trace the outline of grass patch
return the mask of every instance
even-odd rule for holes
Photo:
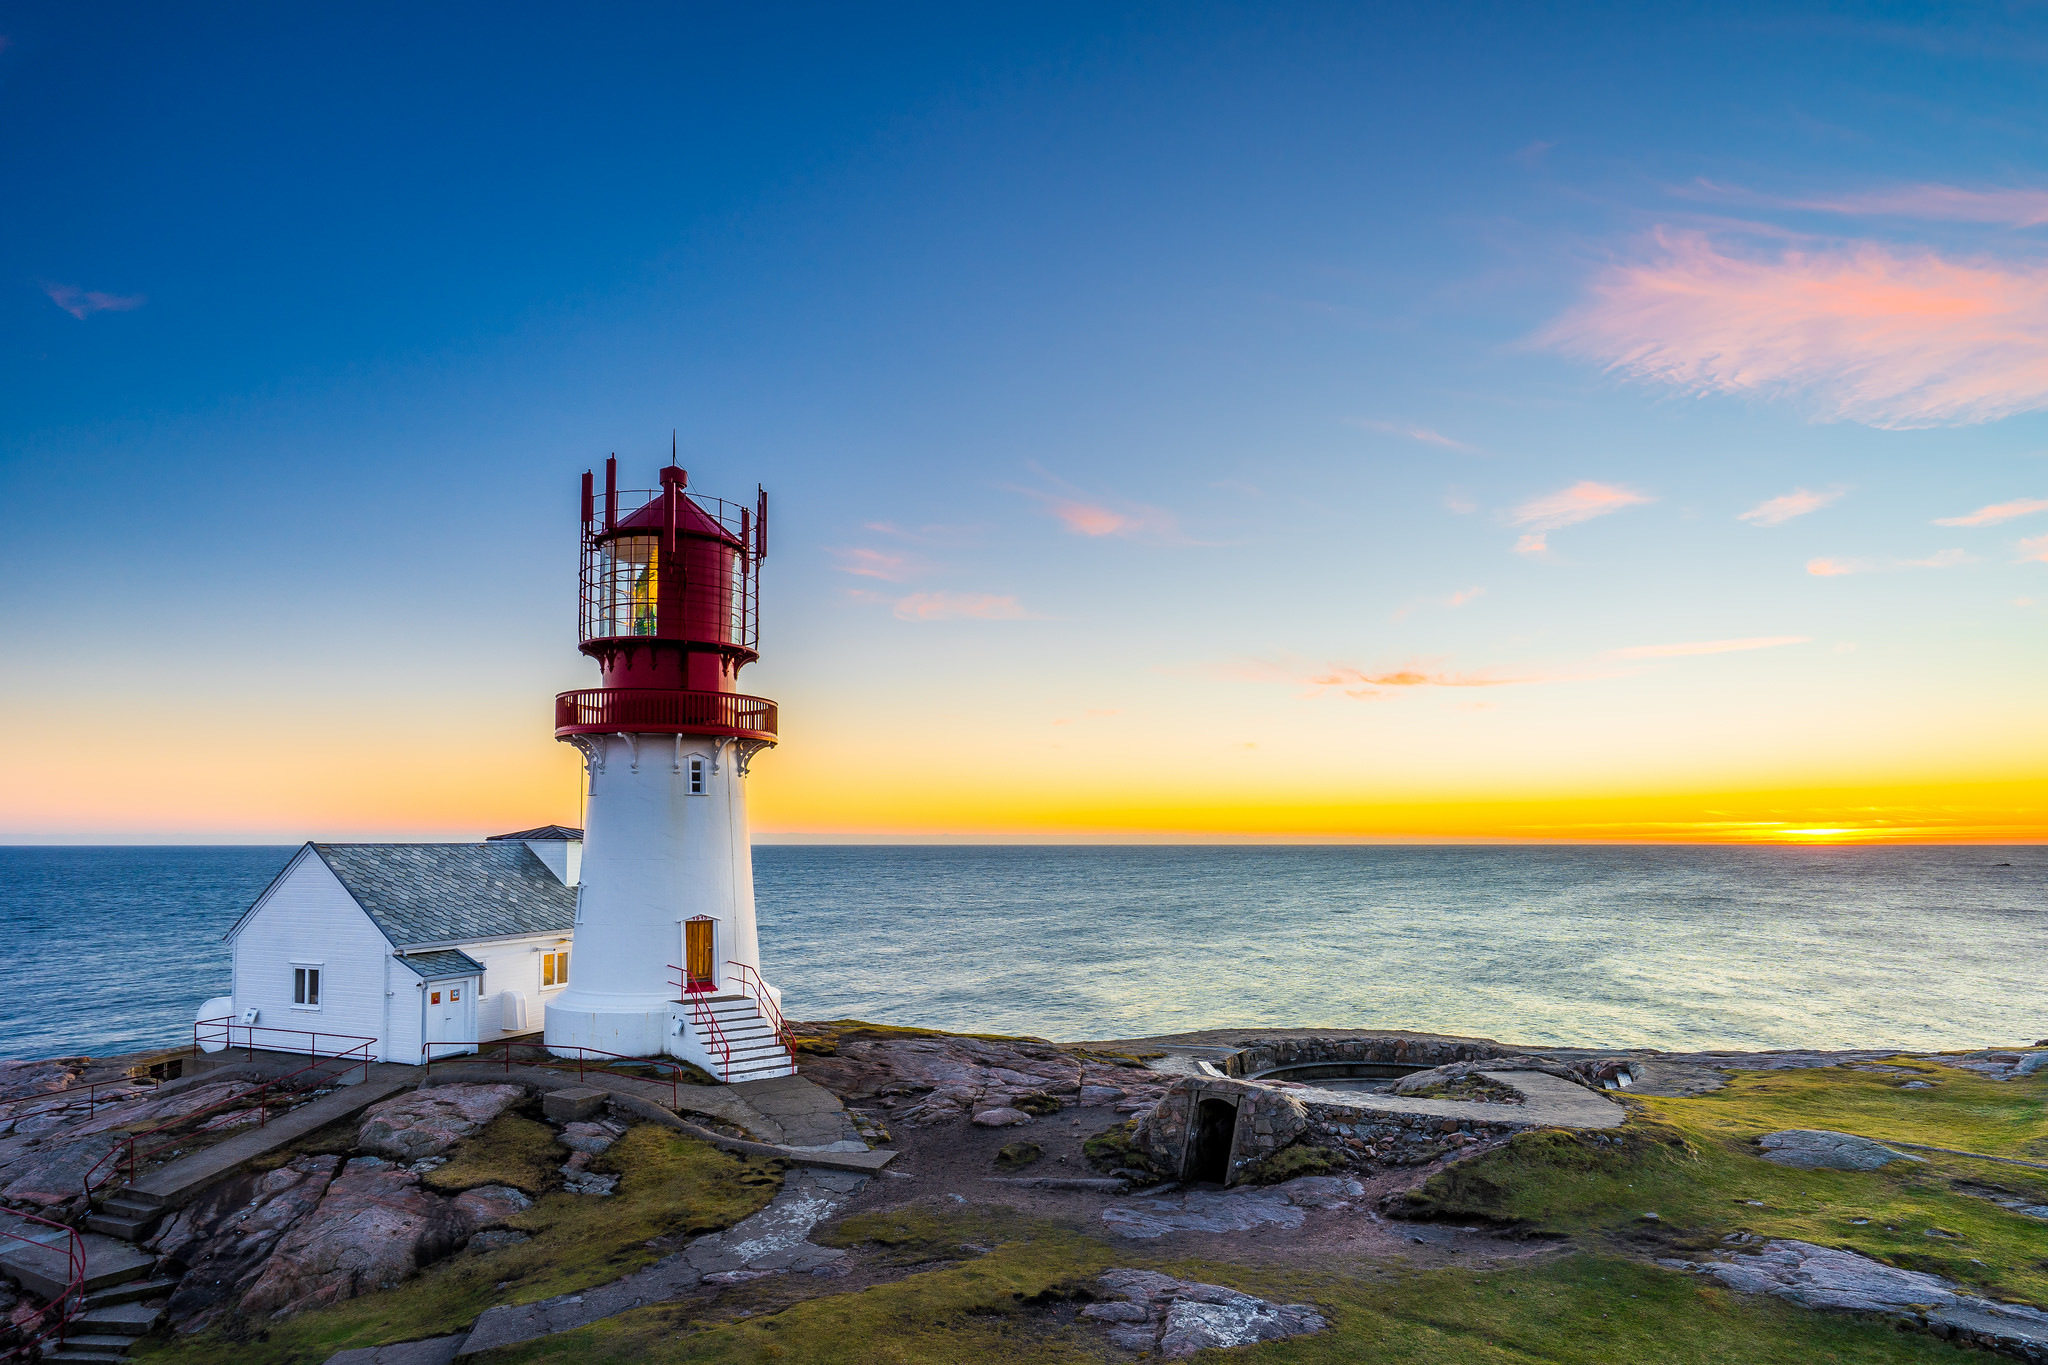
[[[151,1359],[209,1365],[231,1358],[239,1365],[281,1365],[324,1360],[339,1350],[411,1340],[457,1331],[492,1304],[529,1302],[606,1283],[658,1259],[674,1248],[646,1246],[650,1238],[679,1238],[725,1228],[763,1207],[780,1186],[780,1164],[743,1159],[652,1124],[636,1125],[592,1167],[622,1174],[617,1194],[604,1199],[560,1193],[545,1194],[508,1224],[532,1235],[525,1243],[486,1253],[461,1252],[400,1287],[285,1320],[169,1341],[150,1338],[137,1354]]]
[[[563,1178],[559,1168],[569,1155],[550,1126],[514,1112],[505,1112],[453,1149],[451,1160],[425,1175],[422,1183],[439,1193],[452,1194],[486,1185],[507,1185],[531,1196],[560,1187]]]
[[[1111,1266],[1151,1267],[1287,1302],[1315,1303],[1333,1322],[1329,1333],[1230,1352],[1248,1365],[1444,1365],[1608,1365],[1623,1360],[1642,1365],[1901,1365],[1954,1359],[1947,1345],[1870,1320],[1812,1313],[1768,1299],[1746,1299],[1681,1275],[1607,1255],[1576,1254],[1504,1270],[1406,1272],[1369,1263],[1324,1270],[1187,1260],[1168,1262],[1082,1231],[983,1209],[923,1209],[846,1220],[874,1242],[921,1257],[967,1241],[999,1242],[990,1254],[851,1293],[795,1298],[797,1284],[764,1279],[710,1301],[643,1308],[592,1326],[479,1357],[478,1365],[626,1365],[631,1362],[749,1365],[773,1360],[805,1365],[902,1365],[999,1360],[1008,1365],[1066,1365],[1113,1356],[1099,1327],[1073,1319],[1095,1276]]]
[[[1827,1129],[1997,1154],[2025,1152],[2042,1139],[2045,1080],[1999,1084],[1968,1073],[1921,1065],[1940,1084],[1929,1090],[1902,1090],[1898,1078],[1837,1069],[1739,1074],[1725,1090],[1691,1098],[1636,1097],[1628,1124],[1605,1133],[1548,1131],[1519,1134],[1502,1148],[1434,1176],[1412,1201],[1423,1216],[1517,1224],[1533,1232],[1598,1239],[1645,1252],[1698,1250],[1737,1230],[1852,1250],[1900,1266],[1942,1275],[1992,1297],[2048,1305],[2048,1260],[2043,1260],[2043,1224],[1969,1192],[1971,1186],[2048,1194],[2048,1173],[1926,1152],[1927,1164],[1899,1163],[1869,1172],[1802,1171],[1761,1161],[1753,1139],[1783,1128]]]
[[[1344,1168],[1340,1154],[1328,1148],[1296,1145],[1281,1149],[1246,1170],[1241,1178],[1247,1183],[1257,1185],[1278,1184],[1298,1177],[1326,1175]]]

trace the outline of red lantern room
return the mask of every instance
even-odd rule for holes
[[[582,477],[581,649],[601,666],[603,686],[557,696],[557,736],[603,733],[709,734],[774,742],[778,723],[775,703],[735,692],[739,671],[757,658],[757,573],[766,552],[766,494],[761,492],[754,508],[687,492],[687,472],[673,464],[661,470],[658,490],[621,490],[617,484],[617,458],[607,459],[601,495],[590,471]]]

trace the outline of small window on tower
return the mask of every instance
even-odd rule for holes
[[[688,790],[691,795],[701,795],[706,793],[705,763],[701,757],[691,757],[688,764]]]
[[[293,972],[293,1002],[295,1006],[318,1007],[320,1003],[320,969],[316,967],[294,967]]]
[[[545,988],[565,985],[568,979],[569,955],[568,950],[560,950],[542,954],[542,986]]]

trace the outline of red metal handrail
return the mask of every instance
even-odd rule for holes
[[[62,1346],[65,1333],[82,1304],[86,1267],[82,1241],[76,1229],[12,1209],[0,1208],[2,1214],[64,1234],[68,1274],[65,1288],[30,1317],[14,1325],[24,1332],[25,1340],[0,1355],[0,1360],[25,1359],[45,1345]],[[53,1247],[54,1243],[1,1227],[0,1236],[33,1246]],[[53,1310],[57,1313],[55,1322],[48,1320]]]
[[[631,1056],[578,1045],[521,1043],[514,1040],[471,1041],[465,1040],[441,1040],[422,1045],[423,1066],[435,1060],[456,1060],[452,1057],[439,1059],[428,1058],[428,1050],[437,1046],[458,1046],[472,1048],[480,1056],[491,1048],[503,1049],[503,1066],[508,1075],[513,1064],[545,1067],[570,1060],[559,1056],[559,1052],[574,1050],[578,1055],[573,1059],[580,1081],[589,1069],[601,1070],[617,1061],[664,1067],[670,1072],[668,1082],[671,1086],[671,1109],[677,1108],[681,1085],[685,1083],[680,1067],[667,1059]],[[513,1058],[513,1048],[533,1049],[543,1054],[535,1058]],[[613,1061],[587,1062],[586,1053]]]
[[[323,1071],[328,1078],[335,1078],[361,1067],[366,1080],[373,1059],[369,1050],[376,1038],[362,1038],[351,1048],[334,1052],[308,1051],[311,1061],[303,1067],[229,1095],[209,1105],[120,1140],[83,1177],[83,1190],[88,1197],[115,1172],[125,1170],[125,1180],[133,1181],[140,1161],[172,1145],[170,1140],[145,1149],[140,1146],[143,1140],[176,1129],[185,1129],[202,1116],[232,1107],[238,1112],[246,1109],[249,1098],[258,1099],[258,1127],[267,1125],[269,1092],[286,1086],[290,1082],[315,1071]],[[195,1048],[200,1029],[220,1024],[269,1032],[309,1035],[316,1041],[322,1036],[339,1041],[349,1035],[313,1034],[304,1030],[257,1029],[253,1026],[234,1025],[225,1017],[195,1023]],[[338,1072],[324,1070],[333,1061],[348,1062]],[[216,1125],[211,1122],[200,1125],[197,1131],[207,1131]],[[249,1053],[253,1060],[253,1041]]]
[[[670,969],[679,972],[675,984],[679,991],[678,1003],[688,1003],[692,1010],[692,1025],[699,1030],[707,1049],[721,1058],[719,1080],[725,1082],[731,1081],[731,1047],[708,1004],[704,994],[692,991],[687,984],[688,971],[674,964],[668,964]]]
[[[612,732],[730,734],[772,741],[777,737],[778,707],[772,700],[732,693],[651,688],[597,688],[561,693],[556,698],[557,735]]]
[[[102,1103],[110,1103],[135,1091],[144,1091],[154,1088],[154,1081],[144,1085],[132,1076],[120,1080],[97,1082],[81,1088],[77,1087],[32,1096],[0,1106],[0,1112],[6,1119],[14,1121],[50,1110],[64,1108],[76,1103],[82,1097],[91,1109]],[[122,1096],[101,1099],[99,1091],[127,1087]],[[36,1105],[37,1100],[47,1100],[51,1103]]]
[[[752,996],[794,1062],[795,1038],[757,969],[743,962],[728,960],[727,965],[737,968],[741,988]]]
[[[283,1035],[309,1039],[305,1045],[275,1046],[266,1038],[262,1051],[304,1053],[309,1057],[341,1057],[362,1051],[379,1040],[375,1037],[337,1034],[310,1030],[288,1029],[238,1023],[231,1015],[194,1023],[194,1055],[200,1054],[204,1041],[221,1041],[223,1051],[241,1047],[248,1049],[250,1061],[256,1049],[256,1034]],[[322,1038],[351,1044],[333,1051],[321,1051],[320,1042]],[[244,1034],[241,1044],[234,1041],[238,1029]],[[202,1031],[220,1029],[218,1034],[209,1033],[202,1038]]]

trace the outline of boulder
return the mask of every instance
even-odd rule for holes
[[[623,1125],[601,1122],[571,1122],[563,1128],[559,1141],[572,1151],[591,1156],[600,1155],[625,1134]]]
[[[524,1087],[505,1084],[455,1084],[424,1088],[378,1103],[366,1111],[358,1136],[358,1145],[364,1150],[408,1163],[441,1153],[490,1122],[524,1097]]]
[[[1202,1350],[1236,1347],[1327,1330],[1328,1322],[1313,1307],[1303,1304],[1280,1305],[1218,1285],[1182,1281],[1151,1271],[1117,1268],[1098,1277],[1097,1284],[1126,1302],[1100,1302],[1081,1309],[1082,1318],[1108,1324],[1110,1341],[1127,1350],[1151,1353],[1165,1359],[1185,1359]]]
[[[0,1101],[14,1100],[68,1089],[85,1069],[85,1058],[38,1060],[0,1059]]]
[[[1019,1109],[1008,1107],[999,1107],[981,1111],[972,1115],[972,1123],[978,1126],[989,1127],[1001,1127],[1028,1124],[1034,1121],[1031,1115]]]
[[[1025,1096],[1074,1097],[1084,1104],[1151,1102],[1172,1082],[1169,1074],[1106,1064],[1043,1042],[955,1037],[923,1038],[866,1038],[856,1036],[840,1039],[833,1055],[802,1057],[803,1075],[847,1098],[879,1098],[887,1105],[901,1104],[894,1116],[914,1126],[954,1122],[994,1108],[1022,1108]]]
[[[118,1141],[113,1135],[102,1134],[78,1140],[61,1142],[45,1141],[26,1152],[6,1169],[7,1183],[0,1196],[9,1201],[54,1206],[81,1196],[86,1178],[97,1170],[104,1175],[112,1168],[99,1169]]]
[[[1925,1158],[1899,1152],[1867,1138],[1821,1130],[1782,1130],[1757,1139],[1765,1161],[1798,1169],[1873,1170],[1895,1162],[1905,1161],[1925,1163]]]
[[[240,1300],[240,1311],[252,1317],[280,1318],[395,1286],[413,1277],[420,1267],[455,1251],[471,1232],[465,1216],[453,1203],[421,1189],[418,1176],[382,1161],[359,1158],[350,1162],[328,1187],[317,1208],[296,1223],[282,1239],[260,1275]]]
[[[168,1316],[180,1333],[202,1331],[234,1307],[289,1229],[318,1205],[342,1163],[338,1156],[303,1156],[276,1170],[239,1176],[214,1185],[171,1217],[149,1245],[170,1268],[184,1272],[168,1306]]]
[[[512,1216],[530,1208],[533,1201],[520,1191],[503,1185],[488,1185],[466,1191],[453,1198],[454,1206],[472,1228],[485,1229],[500,1227]]]

